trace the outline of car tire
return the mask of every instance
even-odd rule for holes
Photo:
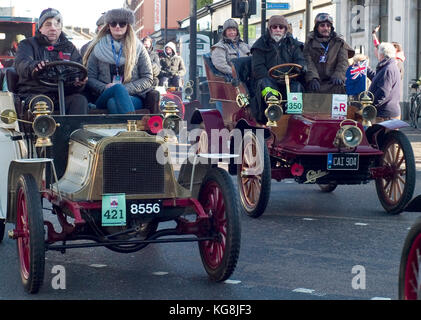
[[[223,281],[229,278],[234,271],[239,255],[241,238],[240,215],[240,209],[238,197],[231,178],[227,172],[220,168],[212,168],[207,173],[201,185],[198,199],[206,213],[210,216],[211,222],[211,226],[210,235],[217,235],[217,239],[213,240],[199,241],[199,249],[203,265],[210,279],[217,282]]]
[[[5,231],[5,219],[0,219],[0,243],[2,242],[4,237]]]
[[[380,166],[384,167],[385,173],[383,177],[376,179],[376,190],[381,204],[388,213],[393,215],[401,213],[412,198],[415,187],[416,179],[416,172],[414,154],[410,142],[403,132],[394,130],[387,133],[381,148],[384,153],[380,160]]]
[[[421,279],[421,218],[418,218],[415,223],[411,228],[405,240],[400,261],[399,278],[399,300],[421,300],[421,283],[418,283]],[[414,289],[414,284],[418,289],[416,292]]]
[[[43,213],[40,194],[37,183],[32,175],[28,174],[22,174],[17,181],[16,202],[16,229],[24,234],[17,239],[17,246],[20,268],[20,273],[23,285],[25,289],[28,293],[37,293],[43,284],[45,264],[45,251],[44,228]]]
[[[337,183],[330,183],[328,184],[318,184],[319,188],[320,188],[321,192],[325,193],[329,193],[334,191],[337,187],[338,186]]]
[[[258,218],[263,214],[269,201],[271,189],[271,164],[268,149],[266,143],[259,142],[259,141],[254,132],[249,131],[245,133],[241,147],[241,164],[237,165],[237,182],[243,211],[249,216],[253,218]],[[261,173],[248,176],[244,176],[244,170],[258,167],[259,165],[263,165]],[[246,154],[253,154],[253,149],[256,149],[256,160],[254,164],[253,163]]]

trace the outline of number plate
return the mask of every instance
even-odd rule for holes
[[[327,165],[327,169],[330,170],[358,170],[359,168],[359,154],[357,153],[330,153],[332,154],[328,154]]]
[[[126,226],[126,203],[125,194],[104,194],[102,198],[102,212],[101,216],[102,226]]]
[[[127,212],[134,216],[155,216],[161,213],[162,211],[162,200],[126,200],[126,202]]]

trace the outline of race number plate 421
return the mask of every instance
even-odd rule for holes
[[[328,153],[327,165],[327,169],[330,170],[358,170],[359,168],[359,154],[357,153],[330,153],[329,155]]]
[[[125,194],[104,194],[102,198],[102,207],[101,218],[102,226],[126,226],[126,201]]]

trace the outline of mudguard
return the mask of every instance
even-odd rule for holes
[[[391,120],[390,120],[375,124],[367,129],[366,131],[366,135],[368,140],[370,144],[375,145],[379,147],[381,146],[381,142],[383,138],[386,133],[392,130],[395,130],[406,127],[409,127],[409,124],[401,120],[395,119]]]
[[[20,175],[25,174],[31,174],[34,178],[38,186],[38,190],[42,190],[42,179],[44,172],[45,167],[47,163],[52,163],[53,159],[39,158],[35,158],[33,159],[27,159],[13,160],[10,165],[8,173],[7,198],[7,215],[6,222],[11,223],[16,223],[16,200],[17,182]]]

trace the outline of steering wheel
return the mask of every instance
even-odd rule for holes
[[[291,79],[295,78],[300,75],[300,72],[294,72],[296,73],[291,72],[295,69],[298,69],[299,71],[303,69],[303,66],[293,63],[286,63],[284,64],[277,65],[269,69],[269,76],[277,80],[284,81],[285,81],[285,76],[288,75],[290,80]],[[282,71],[289,67],[291,68],[286,72]]]
[[[33,70],[32,74],[32,78],[36,80],[40,83],[46,86],[53,87],[58,87],[59,82],[63,80],[63,83],[74,83],[77,77],[81,81],[87,77],[87,69],[83,65],[73,61],[55,61],[51,62],[47,62],[44,68],[40,70]]]

